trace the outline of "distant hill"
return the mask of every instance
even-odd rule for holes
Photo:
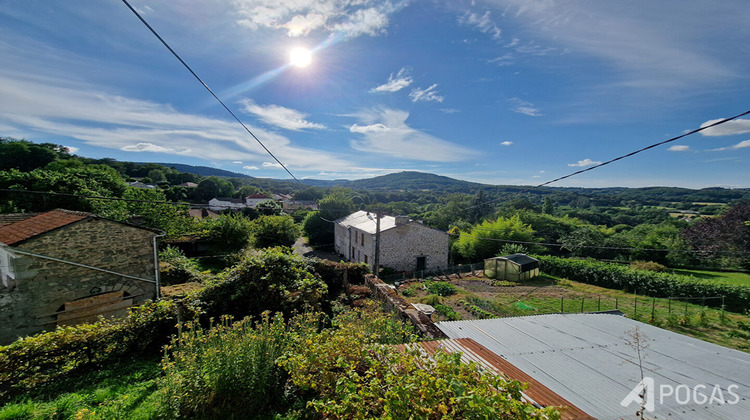
[[[474,190],[492,186],[473,182],[459,180],[444,176],[426,173],[411,171],[406,171],[365,179],[351,181],[343,186],[355,189],[386,190],[391,190],[395,189],[404,190]]]
[[[177,169],[179,171],[204,176],[232,177],[239,178],[254,178],[245,174],[210,167],[173,163],[158,163],[158,164]]]

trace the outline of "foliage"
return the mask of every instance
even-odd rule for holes
[[[207,316],[214,317],[229,315],[238,318],[246,316],[256,316],[265,311],[291,313],[302,310],[319,308],[323,297],[327,295],[327,286],[320,276],[311,272],[311,267],[305,259],[292,253],[288,248],[267,248],[261,252],[248,252],[241,261],[223,276],[208,285],[199,295],[200,305]]]
[[[694,249],[705,251],[700,257],[710,263],[728,268],[732,267],[750,269],[750,263],[746,253],[750,252],[750,227],[747,222],[750,221],[750,204],[740,204],[732,207],[723,214],[716,218],[708,218],[699,220],[693,225],[682,231],[682,236],[690,245]]]
[[[216,249],[221,251],[236,252],[244,248],[249,244],[253,230],[253,226],[250,219],[238,214],[226,214],[214,219],[209,219],[204,223],[207,223],[209,232],[209,238],[211,242]]]
[[[292,217],[287,215],[281,216],[262,216],[250,222],[252,239],[252,245],[257,248],[264,248],[276,246],[282,246],[291,247],[296,241],[300,233],[299,225],[296,225]]]
[[[83,324],[75,326],[61,327],[54,331],[20,339],[10,345],[0,348],[0,401],[13,394],[25,391],[81,371],[92,368],[123,357],[129,357],[153,353],[166,343],[176,324],[176,312],[174,302],[162,301],[131,308],[130,315],[122,320],[102,319],[92,324]]]
[[[455,294],[457,290],[456,286],[450,283],[446,282],[441,282],[425,281],[424,286],[429,293],[436,294],[442,297],[449,296]]]
[[[318,201],[318,205],[319,211],[308,213],[303,223],[303,230],[311,245],[325,245],[332,244],[334,236],[334,226],[333,221],[351,214],[356,208],[352,200],[353,191],[344,189],[333,189],[331,193],[327,195]]]
[[[307,404],[323,417],[335,419],[342,418],[495,418],[499,419],[546,418],[560,418],[552,409],[539,410],[520,400],[523,386],[517,382],[507,381],[500,376],[484,373],[476,365],[462,363],[458,354],[437,353],[433,360],[424,359],[417,351],[395,352],[392,347],[377,346],[376,343],[393,343],[375,331],[392,331],[396,324],[386,327],[387,316],[361,311],[352,311],[334,320],[334,326],[311,337],[300,336],[298,346],[279,362],[289,373],[291,381],[301,393],[313,393],[316,397]],[[413,338],[401,326],[402,334],[394,342],[408,341]],[[373,331],[372,324],[381,326]]]
[[[452,307],[445,305],[439,304],[434,306],[436,312],[446,318],[447,320],[452,321],[460,320],[461,316],[456,312],[454,311]]]
[[[499,255],[506,256],[504,255],[521,254],[525,254],[529,251],[523,245],[519,244],[512,243],[508,243],[503,245],[500,251]]]
[[[517,215],[507,218],[501,217],[494,221],[486,221],[474,227],[470,233],[461,232],[459,239],[453,245],[454,250],[463,257],[469,260],[483,259],[495,256],[499,253],[506,241],[535,242],[534,231],[529,225],[523,223]]]
[[[322,219],[320,211],[312,211],[307,214],[302,224],[302,229],[310,244],[315,245],[327,245],[333,243],[333,223]]]
[[[439,295],[435,294],[430,294],[420,299],[420,302],[434,307],[434,306],[438,305],[442,303],[442,300]]]
[[[410,286],[400,290],[401,295],[408,297],[412,297],[416,296],[417,292],[417,291],[414,286]]]
[[[657,272],[663,272],[667,268],[663,265],[652,261],[633,261],[630,265],[631,268],[639,270],[645,270]]]
[[[750,287],[730,285],[671,274],[642,270],[638,270],[625,266],[592,261],[566,259],[557,257],[539,256],[540,270],[547,274],[572,280],[613,289],[625,290],[643,295],[655,297],[704,296],[725,296],[725,303],[728,310],[741,313],[750,308]]]
[[[162,363],[165,376],[159,382],[164,406],[169,407],[170,417],[226,418],[237,412],[249,418],[273,411],[283,405],[286,374],[275,362],[290,348],[291,340],[282,317],[278,315],[272,319],[267,313],[254,326],[250,318],[234,323],[227,317],[222,317],[221,322],[206,331],[198,323],[187,323],[167,349],[172,351],[166,355]]]
[[[160,268],[160,280],[162,286],[186,283],[189,282],[203,282],[205,278],[194,261],[186,257],[180,249],[175,247],[167,246],[165,249],[159,252]]]
[[[23,139],[19,139],[0,137],[0,171],[4,171],[14,169],[25,172],[44,167],[55,160],[69,158],[68,149],[63,146],[49,143],[36,144]]]

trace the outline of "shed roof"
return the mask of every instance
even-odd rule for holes
[[[645,376],[653,378],[656,391],[663,385],[686,385],[691,391],[698,385],[706,386],[704,392],[710,396],[714,386],[719,384],[725,398],[729,398],[728,387],[737,384],[736,393],[741,397],[737,404],[699,404],[692,399],[683,405],[672,396],[660,401],[657,396],[655,411],[646,415],[660,418],[709,419],[745,418],[750,409],[750,354],[730,349],[665,330],[621,316],[605,314],[551,314],[544,315],[465,321],[441,322],[436,325],[451,338],[471,338],[520,369],[587,413],[602,419],[635,418],[636,404],[624,407],[620,404],[641,380],[635,349],[626,344],[629,332],[636,326],[645,335],[647,347],[643,363]]]
[[[0,242],[9,245],[13,245],[25,240],[67,225],[74,223],[92,216],[91,214],[60,209],[56,209],[45,213],[38,214],[32,217],[23,219],[0,227]]]
[[[496,257],[494,258],[498,259],[502,259],[512,261],[521,266],[532,264],[538,264],[538,260],[529,256],[525,254],[512,254],[504,256]]]

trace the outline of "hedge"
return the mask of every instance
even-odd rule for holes
[[[725,309],[733,312],[744,313],[750,308],[750,287],[713,282],[688,276],[634,269],[628,266],[619,265],[587,260],[577,260],[548,256],[536,256],[540,263],[540,270],[545,273],[554,276],[612,289],[618,289],[652,297],[705,297],[724,296]],[[718,301],[712,301],[710,305],[718,307],[722,304]]]

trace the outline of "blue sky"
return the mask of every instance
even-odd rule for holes
[[[535,185],[750,109],[750,5],[746,0],[704,1],[693,0],[565,1],[489,0],[485,1],[261,0],[132,0],[133,5],[297,178],[358,179],[411,169],[490,184]],[[120,1],[4,0],[0,16],[0,135],[64,144],[83,156],[212,166],[260,177],[289,177],[221,107]],[[555,184],[559,186],[619,186],[750,187],[750,118],[744,118]],[[306,68],[289,65],[289,51],[297,46],[312,50],[312,62]]]

